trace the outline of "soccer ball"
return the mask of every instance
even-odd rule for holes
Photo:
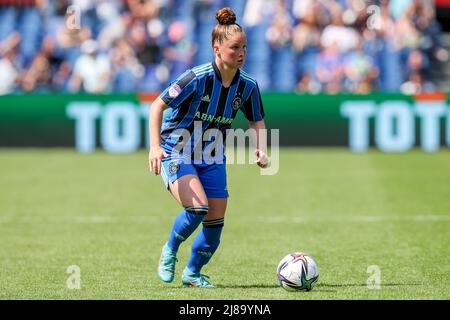
[[[300,252],[295,252],[285,256],[280,262],[277,268],[277,275],[280,285],[285,289],[289,291],[311,291],[319,277],[319,270],[317,264],[310,255]]]

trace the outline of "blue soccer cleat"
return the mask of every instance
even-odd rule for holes
[[[213,286],[209,281],[209,277],[206,275],[198,273],[194,273],[192,272],[186,267],[184,271],[183,270],[182,281],[183,284],[188,286],[199,287],[214,288],[214,284]]]
[[[164,282],[168,282],[169,283],[173,281],[175,273],[175,263],[178,261],[176,257],[176,252],[174,252],[167,247],[167,242],[163,247],[161,255],[158,266],[158,275]]]

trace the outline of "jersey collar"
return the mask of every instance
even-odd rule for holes
[[[216,74],[217,79],[222,83],[222,81],[221,77],[220,72],[214,60],[213,59],[212,64],[213,68]],[[239,67],[231,83],[230,87],[238,81],[240,76],[240,70]]]

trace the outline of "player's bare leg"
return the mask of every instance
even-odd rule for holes
[[[163,247],[161,257],[158,266],[158,274],[161,279],[166,282],[172,282],[174,277],[175,272],[176,254],[181,243],[187,239],[203,220],[208,212],[208,201],[202,185],[198,177],[192,174],[188,174],[179,178],[173,183],[169,183],[170,190],[175,199],[185,208],[176,218],[173,226],[169,240]]]

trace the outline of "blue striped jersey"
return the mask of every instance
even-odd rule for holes
[[[178,128],[192,135],[195,121],[197,125],[201,123],[202,134],[209,129],[219,129],[225,138],[226,130],[231,128],[231,124],[240,109],[248,121],[258,121],[264,119],[264,111],[259,89],[257,82],[244,71],[238,69],[228,89],[222,85],[221,75],[214,61],[187,70],[174,81],[160,94],[160,98],[172,109],[171,115],[164,119],[161,129],[161,145],[166,152],[170,154],[174,147],[181,140]]]

